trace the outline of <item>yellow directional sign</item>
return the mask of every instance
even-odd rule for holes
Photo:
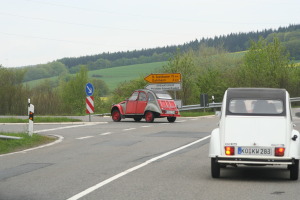
[[[181,82],[181,74],[179,73],[172,73],[170,74],[151,74],[144,78],[144,80],[150,83],[176,83]]]

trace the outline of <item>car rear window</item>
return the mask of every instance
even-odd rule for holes
[[[231,99],[229,103],[229,112],[233,114],[250,115],[279,115],[283,113],[284,109],[283,103],[281,100],[265,99]]]
[[[155,93],[158,99],[163,99],[172,100],[172,98],[167,92],[163,91],[156,91]]]

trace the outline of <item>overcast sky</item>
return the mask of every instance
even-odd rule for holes
[[[46,63],[65,57],[75,57],[98,54],[105,52],[111,52],[160,47],[181,44],[197,39],[242,32],[257,31],[265,29],[282,27],[300,23],[300,0],[152,0],[148,1],[140,0],[0,0],[0,64],[5,67],[13,67]]]

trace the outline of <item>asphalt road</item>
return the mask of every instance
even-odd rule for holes
[[[167,119],[156,119],[154,123],[134,122],[130,119],[115,123],[110,118],[102,117],[92,117],[93,123],[57,124],[36,124],[33,129],[40,134],[48,134],[60,136],[59,142],[50,146],[6,155],[0,155],[0,200],[49,200],[84,199],[93,200],[106,199],[110,200],[127,199],[134,200],[147,199],[203,199],[207,200],[212,199],[297,199],[300,195],[300,181],[289,181],[289,171],[283,168],[265,167],[254,167],[231,168],[221,169],[221,179],[212,179],[210,173],[210,160],[208,156],[208,150],[209,136],[212,129],[217,127],[218,118],[213,116],[208,117],[186,118],[178,118],[175,123],[167,123]],[[26,125],[20,124],[11,125],[1,124],[0,131],[26,131]],[[296,129],[300,130],[300,118],[295,118]]]

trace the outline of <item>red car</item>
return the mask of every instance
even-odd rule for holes
[[[169,122],[175,122],[176,117],[180,117],[179,112],[175,103],[171,96],[165,91],[156,91],[145,89],[140,89],[133,92],[130,98],[117,104],[113,104],[111,111],[113,121],[118,122],[123,118],[132,118],[137,122],[144,118],[145,118],[146,122],[153,122],[154,118],[158,118],[167,117]]]

